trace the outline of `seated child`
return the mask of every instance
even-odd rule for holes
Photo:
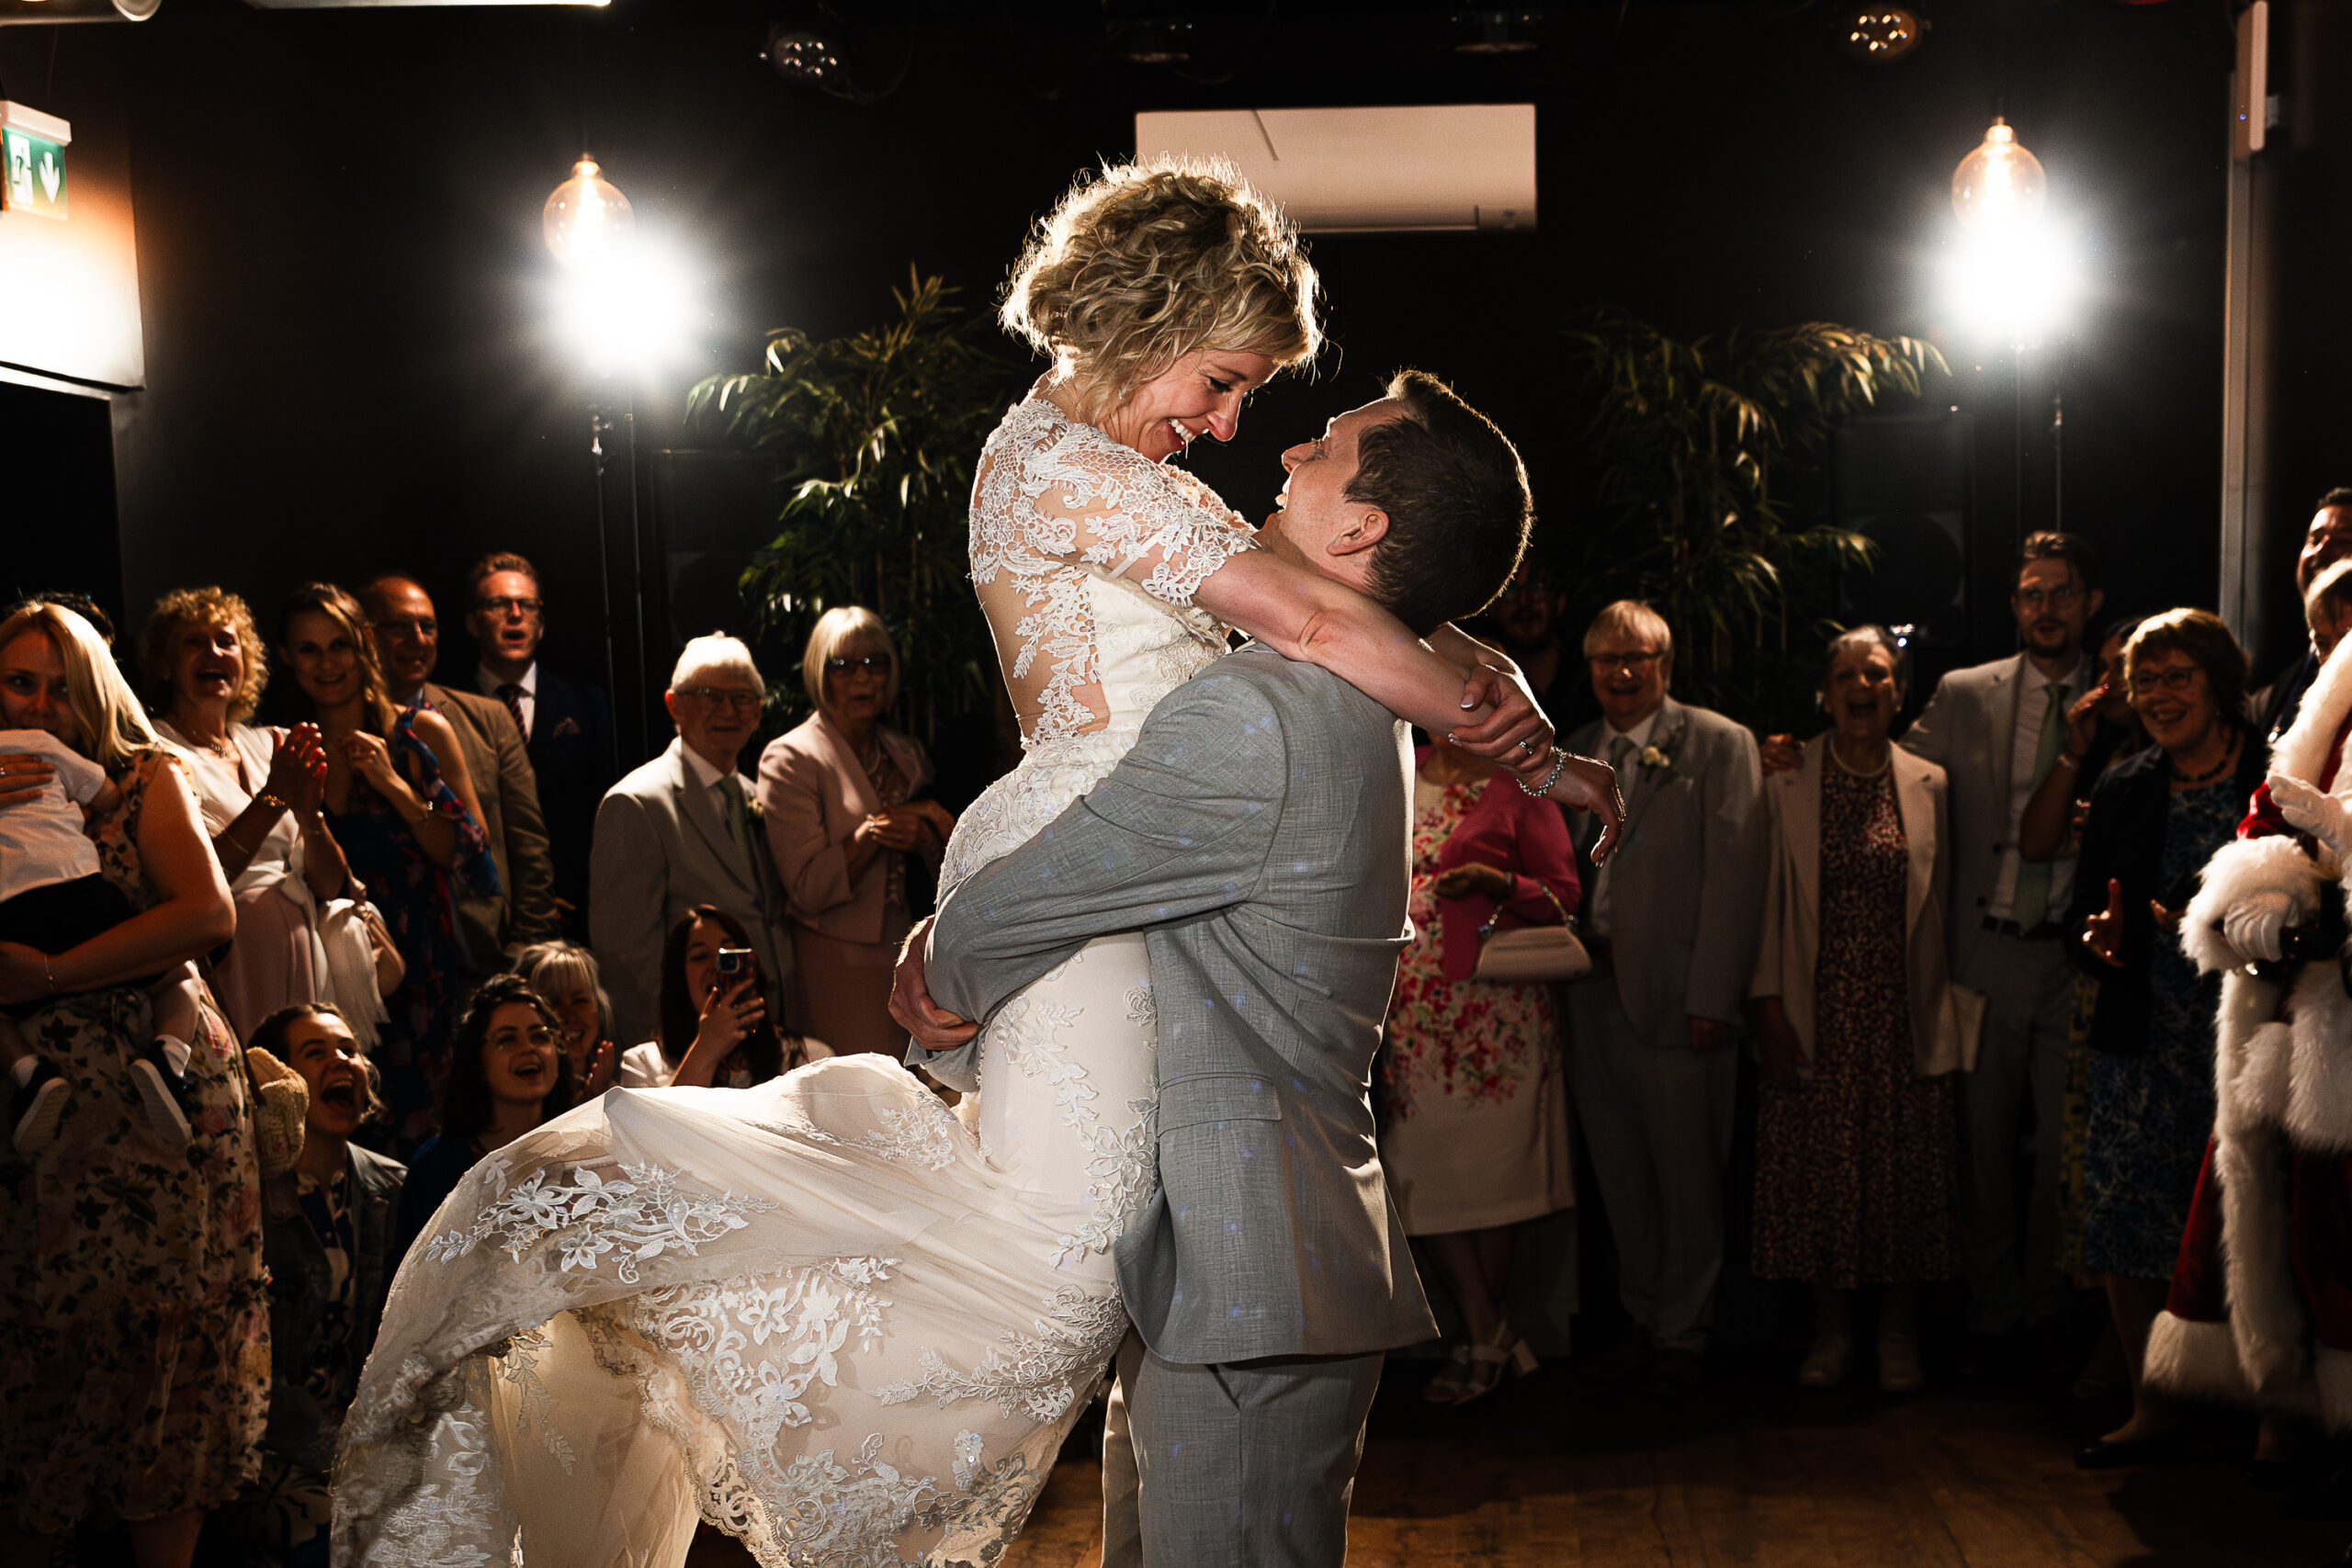
[[[84,830],[87,815],[113,805],[113,787],[101,769],[43,730],[0,728],[0,753],[38,755],[57,770],[37,798],[0,812],[0,941],[20,943],[48,954],[64,953],[135,914],[125,894],[101,875],[97,848]],[[130,1065],[130,1077],[151,1129],[168,1149],[184,1148],[190,1140],[189,1093],[184,1077],[197,1027],[198,995],[193,971],[185,964],[143,983],[151,997],[157,1036]],[[0,1007],[0,1061],[16,1086],[10,1133],[17,1154],[29,1156],[52,1141],[68,1104],[70,1085],[54,1066],[33,1052],[14,1022],[51,1005],[47,998]]]

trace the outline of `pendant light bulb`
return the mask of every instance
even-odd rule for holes
[[[548,198],[543,212],[543,231],[547,246],[562,265],[572,267],[605,257],[633,231],[634,218],[630,203],[616,187],[604,178],[594,158],[584,154],[573,166],[572,174]]]
[[[1982,143],[1961,162],[1952,179],[1952,206],[1962,226],[1969,229],[2003,227],[2038,217],[2045,201],[2046,181],[2040,161],[2018,142],[2014,130],[1999,117],[1995,118]]]

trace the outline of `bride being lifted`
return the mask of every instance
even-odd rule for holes
[[[899,1066],[871,1055],[820,1062],[754,1089],[615,1090],[487,1156],[446,1202],[401,1269],[345,1429],[334,1525],[338,1563],[677,1564],[700,1517],[742,1538],[763,1564],[992,1562],[1026,1517],[1070,1424],[1125,1333],[1109,1251],[1151,1192],[1155,1165],[1154,1009],[1143,939],[1132,933],[1098,940],[998,1012],[982,1042],[979,1094],[954,1114]],[[1008,288],[1003,322],[1053,357],[1054,368],[991,435],[978,463],[969,523],[972,574],[1024,734],[1023,761],[967,811],[948,848],[942,893],[1034,835],[1113,769],[1157,701],[1226,652],[1227,626],[1340,675],[1400,716],[1512,765],[1572,806],[1597,805],[1612,782],[1602,767],[1554,765],[1550,729],[1506,660],[1449,626],[1424,643],[1363,595],[1253,547],[1250,527],[1170,458],[1203,433],[1231,440],[1247,394],[1318,349],[1315,276],[1290,226],[1264,198],[1221,167],[1165,163],[1118,167],[1080,181],[1038,231]]]

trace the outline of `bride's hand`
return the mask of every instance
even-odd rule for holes
[[[905,942],[895,972],[888,1013],[925,1051],[939,1052],[956,1049],[969,1041],[978,1030],[977,1025],[938,1007],[933,1002],[924,979],[924,957],[932,919],[927,917],[912,928]]]
[[[1549,769],[1549,750],[1555,732],[1517,668],[1481,661],[1465,682],[1462,705],[1466,712],[1492,705],[1493,711],[1483,718],[1451,730],[1447,739],[1469,753],[1510,768],[1535,784]]]
[[[1569,809],[1595,811],[1600,818],[1602,831],[1592,849],[1591,861],[1596,868],[1605,863],[1619,844],[1624,813],[1616,773],[1607,763],[1563,751],[1557,755],[1562,770],[1548,796]]]

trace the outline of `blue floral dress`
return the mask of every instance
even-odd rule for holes
[[[364,885],[406,967],[402,985],[385,1002],[390,1018],[379,1028],[375,1059],[382,1073],[396,1148],[404,1156],[431,1134],[450,1051],[462,986],[462,953],[449,876],[431,857],[392,805],[361,779],[355,779],[345,810],[326,817],[355,877]],[[418,794],[435,812],[458,825],[457,876],[471,892],[495,894],[498,875],[480,825],[442,776],[436,757],[414,730],[416,705],[401,712],[388,739],[396,761],[405,753],[418,760],[423,783]]]
[[[2159,935],[2150,962],[2151,1037],[2144,1055],[2089,1053],[2086,1139],[2083,1173],[2085,1209],[2084,1264],[2093,1272],[2154,1280],[2171,1278],[2216,1109],[2212,1074],[2219,976],[2200,976],[2177,940]],[[2233,835],[2245,798],[2234,777],[2174,795],[2169,799],[2158,886],[2180,887]]]

